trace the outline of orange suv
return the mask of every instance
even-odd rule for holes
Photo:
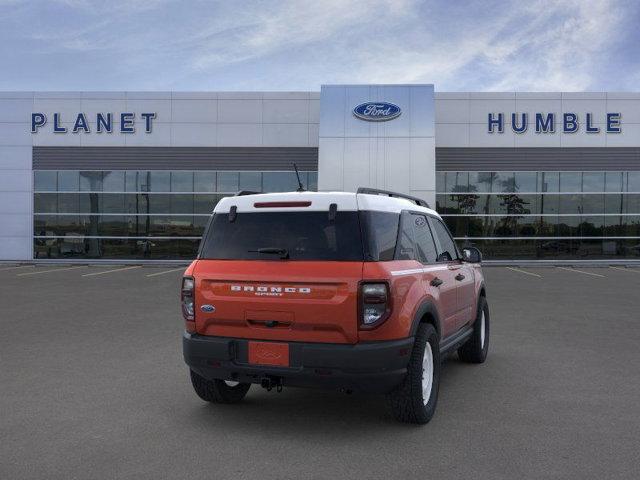
[[[194,390],[203,400],[216,403],[235,403],[243,399],[252,383],[279,390],[284,386],[317,387],[386,394],[394,417],[405,422],[426,423],[433,417],[437,401],[441,358],[456,349],[463,362],[484,363],[489,344],[489,313],[479,251],[474,248],[459,250],[439,215],[419,199],[387,191],[360,188],[357,193],[335,192],[301,192],[262,194],[242,193],[222,199],[216,206],[203,237],[197,258],[188,268],[182,281],[181,302],[186,328],[183,338],[184,358],[189,367]]]

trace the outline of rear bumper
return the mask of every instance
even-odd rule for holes
[[[262,378],[269,377],[275,378],[285,386],[314,387],[331,388],[373,393],[386,393],[398,385],[405,376],[414,338],[389,341],[360,343],[355,345],[293,342],[289,343],[290,367],[278,367],[248,364],[248,339],[206,336],[184,332],[183,337],[183,351],[185,361],[190,368],[205,378],[234,380],[246,383],[261,383]]]

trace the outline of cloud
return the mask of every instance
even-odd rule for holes
[[[554,2],[539,2],[536,6],[540,12],[534,22],[524,27],[514,39],[515,46],[505,55],[495,60],[494,64],[503,71],[501,77],[494,80],[488,88],[498,90],[528,89],[533,90],[583,90],[591,88],[596,81],[594,77],[602,73],[597,69],[617,37],[616,33],[623,21],[623,13],[617,2],[599,0],[595,2],[571,1],[558,4]]]
[[[276,2],[275,7],[262,10],[251,9],[247,11],[235,12],[235,25],[222,28],[216,24],[194,37],[191,41],[199,42],[196,55],[193,59],[194,66],[201,69],[258,58],[286,49],[325,42],[330,43],[345,30],[372,22],[384,12],[385,19],[395,21],[409,13],[413,2],[406,0],[327,0],[320,2],[303,2],[293,1]]]
[[[0,61],[12,65],[12,72],[25,72],[55,58],[46,75],[32,75],[43,83],[24,86],[17,75],[0,80],[2,87],[15,80],[20,88],[49,89],[52,83],[75,89],[206,89],[293,90],[318,89],[321,83],[435,83],[437,90],[572,90],[636,88],[640,72],[636,46],[640,43],[633,20],[640,12],[640,5],[631,0],[532,0],[528,2],[497,0],[471,1],[419,0],[338,0],[308,1],[295,0],[234,2],[195,0],[184,2],[173,0],[91,2],[87,0],[57,0],[10,5],[0,0]],[[619,68],[626,74],[611,77],[612,68]],[[103,73],[88,80],[86,73],[98,70]]]
[[[594,2],[576,1],[555,2],[545,1],[533,2],[522,8],[490,9],[490,15],[481,14],[447,21],[460,26],[453,36],[445,26],[430,30],[416,25],[412,33],[413,41],[402,35],[358,47],[356,54],[350,53],[344,58],[360,58],[358,81],[385,82],[434,82],[439,89],[467,89],[500,91],[521,90],[585,90],[596,85],[604,73],[600,67],[623,28],[624,13],[619,2],[603,1]],[[495,16],[495,11],[506,12]]]

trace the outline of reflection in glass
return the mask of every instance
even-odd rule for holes
[[[515,185],[514,192],[537,192],[537,172],[515,172]]]
[[[538,180],[539,182],[538,187],[538,191],[543,192],[559,192],[559,172],[540,172],[538,176]]]
[[[34,213],[57,213],[58,209],[57,200],[58,195],[55,193],[34,193]]]
[[[601,194],[583,194],[582,199],[582,214],[602,213],[604,212],[605,204],[605,195]]]
[[[603,191],[610,192],[622,192],[623,182],[622,183],[623,176],[623,172],[605,172],[605,190]]]
[[[580,236],[603,236],[604,217],[600,215],[601,216],[585,216],[581,217],[580,222]]]
[[[36,170],[34,173],[34,187],[35,191],[57,191],[57,172],[53,171],[40,171]]]
[[[262,174],[259,172],[240,172],[239,177],[239,190],[258,192],[262,192]],[[305,174],[302,172],[300,176],[304,178]]]
[[[297,178],[294,172],[263,172],[263,192],[272,192],[295,191],[298,187]]]
[[[217,191],[220,192],[231,193],[235,193],[239,190],[238,185],[239,181],[238,176],[238,172],[218,172],[217,177]]]
[[[202,171],[195,171],[194,174],[194,192],[212,192],[216,191],[216,172]]]
[[[623,197],[623,213],[627,213],[632,214],[640,212],[640,194],[624,194]]]
[[[125,171],[103,171],[102,187],[102,191],[107,192],[125,192]]]
[[[79,194],[75,193],[59,193],[58,196],[58,212],[65,213],[77,213],[80,211],[79,204]]]
[[[564,214],[578,214],[582,213],[582,194],[566,194],[564,195],[559,195],[559,199],[560,203],[559,208],[559,213]]]
[[[436,172],[437,191],[449,193],[436,195],[436,209],[443,214],[460,214],[456,217],[443,217],[455,237],[507,237],[503,242],[484,244],[486,258],[592,258],[640,258],[640,239],[581,241],[578,237],[608,237],[640,236],[640,193],[617,193],[640,190],[640,171],[628,172]],[[87,258],[101,257],[114,252],[133,258],[161,258],[167,252],[189,252],[189,244],[106,243],[102,239],[73,241],[70,236],[200,236],[217,201],[224,195],[216,193],[220,187],[231,194],[239,190],[290,191],[298,188],[294,172],[182,171],[36,171],[34,175],[34,234],[69,236],[65,240],[45,239],[34,243],[34,255]],[[317,189],[317,172],[300,172],[304,186],[312,190]],[[515,236],[532,238],[525,243],[507,239]],[[569,237],[546,241],[538,237]],[[557,195],[560,187],[571,194]],[[41,191],[61,191],[57,194],[37,193]],[[193,195],[192,191],[212,193]],[[167,193],[133,193],[146,191]]]
[[[148,175],[148,182],[145,190],[143,185],[142,191],[159,192],[169,192],[171,187],[170,182],[170,172],[166,171],[151,171]]]
[[[150,236],[171,237],[183,236],[200,237],[215,205],[224,195],[216,193],[218,188],[234,193],[240,188],[258,191],[262,189],[263,172],[249,172],[177,171],[43,171],[34,171],[34,234],[55,238],[34,239],[34,257],[39,258],[194,258],[199,240],[190,241],[140,240],[130,241],[125,238]],[[294,172],[267,172],[268,183],[275,190],[296,190],[297,184]],[[303,184],[310,189],[317,190],[317,172],[300,172]],[[99,237],[124,237],[119,241]],[[46,194],[37,192],[39,190],[61,192]],[[193,195],[193,191],[213,193]],[[204,216],[192,216],[194,212]]]
[[[79,171],[58,171],[58,191],[64,191],[75,192],[79,190]]]
[[[560,172],[560,192],[582,192],[582,172]]]
[[[463,237],[468,235],[468,219],[471,217],[457,216],[452,216],[448,217],[444,217],[443,219],[445,223],[454,237]]]
[[[170,209],[170,213],[192,214],[194,210],[193,205],[193,194],[179,194],[177,195],[171,195],[170,197],[171,205]]]
[[[514,172],[496,172],[493,180],[492,187],[492,192],[516,192],[515,177]]]
[[[534,237],[538,235],[538,229],[541,223],[540,217],[534,216],[527,216],[523,217],[516,217],[516,236],[521,237]]]
[[[540,216],[540,224],[538,228],[538,232],[539,236],[544,237],[551,237],[559,235],[559,225],[558,227],[559,217],[557,216],[554,215],[550,216]]]
[[[582,192],[603,192],[605,187],[605,176],[604,172],[583,172],[582,183]]]
[[[90,200],[95,195],[96,199],[95,202],[95,208],[90,208],[92,213],[125,213],[125,198],[126,194],[108,193],[108,194],[94,195],[90,195]]]
[[[491,187],[492,181],[494,174],[490,172],[469,172],[469,192],[491,192]]]
[[[171,192],[193,192],[194,185],[193,176],[193,172],[171,172]]]
[[[195,194],[194,197],[194,213],[199,214],[211,214],[216,205],[219,200],[225,196],[221,195],[217,195]]]
[[[628,178],[627,179],[627,186],[626,191],[640,193],[640,171],[631,171],[627,173]]]
[[[625,204],[623,198],[624,196],[621,194],[607,194],[603,196],[605,205],[604,209],[604,213],[623,213]]]
[[[317,191],[317,186],[318,176],[317,172],[308,172],[308,187],[307,185],[308,190],[313,191]]]
[[[179,239],[96,239],[76,239],[54,238],[50,239],[34,239],[34,258],[115,258],[159,260],[164,259],[192,259],[196,257],[199,240]]]
[[[446,192],[445,187],[446,183],[445,176],[445,172],[441,171],[436,171],[436,192]]]
[[[446,172],[446,192],[467,192],[469,183],[469,176],[468,172]]]
[[[97,171],[81,171],[79,173],[80,191],[90,191],[97,192],[103,190],[103,172]]]
[[[578,236],[581,234],[579,229],[582,217],[578,216],[560,216],[558,220],[559,222],[559,236],[563,237],[572,236]]]

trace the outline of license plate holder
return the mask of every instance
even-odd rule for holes
[[[285,343],[267,342],[249,341],[248,348],[248,358],[249,364],[274,366],[289,367],[290,363],[289,356],[289,344]]]

